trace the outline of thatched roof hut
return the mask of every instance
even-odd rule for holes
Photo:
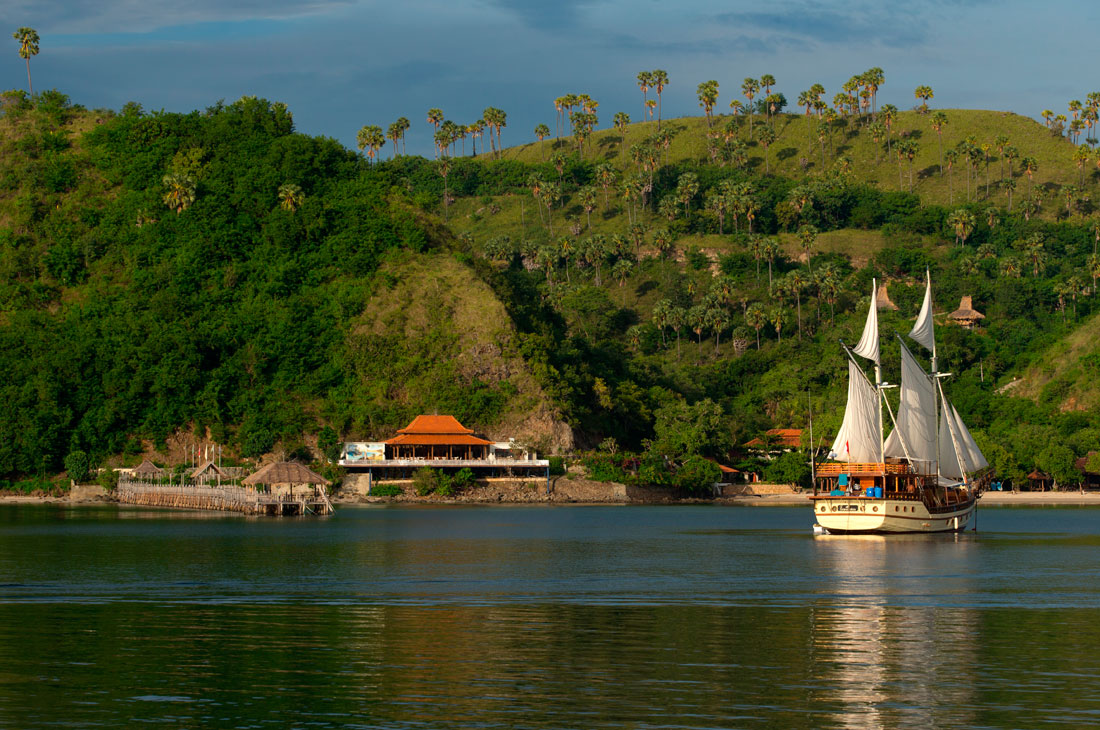
[[[948,319],[966,328],[971,328],[976,325],[979,321],[985,318],[985,315],[974,309],[971,296],[962,296],[958,309],[948,315]]]
[[[132,470],[131,474],[133,477],[146,478],[157,478],[161,477],[165,474],[165,470],[152,463],[149,459],[144,459],[141,464]]]
[[[1053,485],[1053,478],[1036,468],[1027,476],[1031,490],[1046,491]]]
[[[214,460],[207,460],[191,471],[190,476],[193,479],[210,479],[223,477],[227,476]]]
[[[274,462],[263,467],[256,472],[242,480],[245,485],[319,485],[324,485],[328,483],[326,479],[298,462]]]

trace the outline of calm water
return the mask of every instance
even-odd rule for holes
[[[890,538],[812,537],[809,508],[641,507],[344,508],[331,520],[264,520],[130,508],[0,507],[0,727],[466,728],[676,728],[1079,727],[1100,724],[1100,509],[982,509],[978,534]]]

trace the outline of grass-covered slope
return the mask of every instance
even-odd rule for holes
[[[760,143],[760,129],[767,123],[761,115],[754,116],[754,133],[750,136],[747,118],[737,117],[734,140],[746,142],[746,157],[740,165],[734,160],[725,164],[763,172],[766,166],[771,173],[792,179],[820,175],[843,159],[854,178],[886,190],[910,190],[910,161],[899,162],[894,149],[898,140],[916,141],[918,150],[912,164],[912,190],[928,203],[943,205],[967,203],[967,165],[960,161],[940,176],[941,136],[931,126],[934,111],[942,111],[949,120],[942,130],[942,147],[945,151],[970,138],[978,145],[991,145],[972,174],[970,200],[987,200],[985,183],[989,181],[988,200],[1007,207],[1007,193],[997,185],[1003,178],[1016,180],[1014,205],[1033,187],[1052,190],[1079,182],[1079,171],[1073,156],[1075,147],[1066,137],[1055,134],[1035,120],[1014,113],[985,110],[945,109],[921,113],[916,111],[899,112],[889,134],[890,150],[885,139],[876,143],[870,130],[870,119],[843,118],[833,122],[824,143],[820,142],[818,117],[799,114],[780,114],[771,121],[777,139],[766,150]],[[709,163],[712,159],[708,150],[708,132],[721,132],[731,117],[715,116],[709,129],[703,116],[663,120],[661,127],[674,135],[664,157],[665,165],[687,162]],[[608,161],[621,171],[631,168],[630,147],[657,133],[656,121],[629,124],[624,138],[614,129],[596,131],[585,151],[589,157]],[[505,150],[504,157],[533,164],[551,159],[556,152],[570,154],[578,148],[573,138],[551,138]],[[1083,171],[1088,189],[1096,190],[1100,180],[1094,150]],[[1003,135],[1019,154],[1015,160],[1007,160],[994,142]],[[1024,157],[1033,157],[1039,163],[1030,181],[1020,166]]]
[[[406,423],[419,413],[449,413],[499,439],[515,438],[544,450],[572,447],[570,431],[557,422],[554,410],[517,349],[516,331],[507,311],[493,292],[468,265],[448,254],[406,254],[391,256],[377,273],[377,284],[359,316],[352,320],[346,348],[349,377],[338,397],[341,411],[347,414],[347,431],[378,439],[392,435],[392,423]]]
[[[1033,363],[1024,370],[1018,381],[1007,384],[1007,392],[1053,405],[1064,410],[1095,411],[1100,405],[1100,315],[1094,315],[1086,320],[1077,328],[1047,348],[1037,353]]]

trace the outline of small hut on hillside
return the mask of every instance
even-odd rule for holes
[[[967,329],[971,329],[980,323],[980,320],[984,319],[985,315],[974,309],[971,296],[962,296],[958,309],[948,315],[948,320],[957,324]]]
[[[166,471],[152,463],[149,459],[144,459],[140,465],[131,470],[131,476],[136,479],[144,481],[154,481],[161,478],[165,475]]]
[[[263,467],[256,472],[242,480],[243,485],[256,487],[265,486],[275,493],[284,493],[293,496],[304,493],[320,496],[324,494],[324,486],[329,483],[326,479],[298,462],[284,462],[271,463]]]

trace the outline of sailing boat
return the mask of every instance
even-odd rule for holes
[[[900,399],[896,417],[884,392],[894,386],[882,381],[877,313],[877,282],[873,281],[870,308],[860,342],[852,349],[841,343],[848,357],[849,385],[845,416],[830,452],[831,461],[817,466],[812,502],[818,526],[829,533],[915,533],[964,530],[974,514],[982,487],[992,478],[992,470],[954,406],[946,398],[941,381],[951,373],[939,373],[933,322],[930,274],[922,307],[909,337],[931,353],[931,372],[926,371],[899,336],[901,363]],[[856,355],[873,362],[875,379],[872,383],[856,360]],[[888,438],[883,438],[883,412],[884,407],[894,426]]]

